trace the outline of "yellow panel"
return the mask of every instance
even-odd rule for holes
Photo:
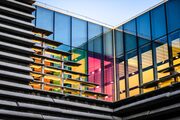
[[[35,68],[40,69],[41,67],[42,66],[34,65],[30,65],[31,68]]]
[[[168,63],[161,65],[157,67],[157,69],[158,71],[163,69],[166,68],[170,67],[169,66],[169,63]],[[165,73],[161,72],[161,73],[158,72],[158,78],[159,78],[166,76],[171,74],[169,72]]]
[[[139,86],[138,74],[137,74],[135,75],[134,75],[130,77],[129,78],[129,88],[136,87],[134,86]]]
[[[120,100],[127,98],[126,97],[125,93],[121,93],[123,94],[120,94]]]
[[[51,60],[49,60],[45,59],[46,62],[55,63],[56,64],[60,64],[62,62],[58,62]]]
[[[57,56],[61,56],[61,54],[53,53],[54,52],[49,52],[45,51],[45,54],[48,54]]]
[[[61,72],[63,70],[58,70],[51,68],[45,68],[45,70],[50,71],[57,72]]]
[[[143,93],[149,92],[155,90],[155,87],[150,88],[142,90],[145,92]]]
[[[119,81],[120,91],[126,90],[125,89],[125,80],[124,79]]]
[[[81,85],[80,84],[80,82],[72,81],[68,80],[64,80],[64,83],[75,84]]]
[[[173,79],[160,83],[159,84],[159,85],[161,88],[164,87],[171,85],[171,83],[175,80]]]
[[[130,90],[130,96],[134,96],[139,94],[139,88],[132,90]]]
[[[53,75],[51,76],[45,76],[44,78],[48,79],[57,80],[61,80],[61,78]]]
[[[154,80],[153,75],[153,69],[149,69],[149,70],[143,72],[143,83],[146,83]]]

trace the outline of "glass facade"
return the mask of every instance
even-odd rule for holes
[[[76,71],[81,73],[85,73],[89,75],[86,80],[86,81],[94,83],[100,85],[94,88],[88,88],[88,90],[95,92],[108,94],[109,95],[105,97],[105,100],[110,101],[114,100],[114,66],[113,62],[114,64],[113,44],[113,40],[112,36],[113,34],[112,29],[96,24],[70,16],[57,12],[46,9],[45,8],[37,7],[36,13],[34,13],[36,16],[36,20],[32,22],[39,28],[40,28],[53,32],[53,34],[49,37],[47,38],[63,43],[63,45],[59,46],[57,49],[72,53],[72,56],[67,58],[67,59],[81,64],[82,65],[77,68],[78,67],[72,67],[71,70]],[[87,89],[87,88],[83,88],[83,89]]]
[[[180,58],[179,54],[180,50],[180,32],[179,30],[180,26],[179,15],[178,11],[180,11],[179,4],[180,6],[180,0],[169,0],[168,2],[164,3],[149,11],[143,14],[120,26],[115,30],[115,38],[116,46],[115,44],[116,56],[116,67],[117,73],[116,78],[118,82],[117,89],[117,99],[120,100],[125,99],[125,98],[148,92],[168,86],[177,82],[179,82],[180,77],[179,79]]]
[[[59,47],[59,49],[72,53],[72,56],[66,59],[83,64],[78,68],[72,68],[72,70],[88,74],[86,81],[92,82],[98,84],[99,86],[87,89],[93,92],[101,92],[109,95],[104,100],[110,101],[123,99],[155,90],[160,88],[165,87],[180,81],[179,78],[180,50],[180,20],[179,9],[180,1],[178,0],[170,0],[141,15],[120,26],[115,29],[108,28],[94,23],[83,20],[54,11],[39,7],[38,6],[35,14],[37,19],[33,22],[36,26],[53,32],[53,33],[49,38],[63,43],[65,45]]]

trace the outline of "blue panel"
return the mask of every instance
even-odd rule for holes
[[[84,49],[86,50],[87,48],[87,22],[79,19],[73,18],[72,21],[72,46]]]
[[[180,4],[180,0],[172,0],[168,1],[166,6],[167,10],[167,16],[168,28],[168,32],[171,32],[175,30],[180,28],[180,6],[179,8]]]
[[[132,50],[136,49],[137,47],[136,36],[131,34],[126,33],[124,34],[125,42],[125,48],[126,52]]]
[[[124,30],[125,34],[124,32],[125,44],[126,45],[125,48],[126,52],[131,50],[136,49],[137,44],[136,39],[136,29],[135,20],[134,19],[124,25]]]
[[[102,55],[102,26],[95,24],[91,23],[87,23],[89,24],[88,27],[88,50],[91,51],[98,53],[101,53]]]
[[[53,11],[50,11],[50,10],[39,7],[38,6],[36,11],[37,11],[36,25],[37,27],[51,31],[53,31]]]
[[[152,10],[151,14],[152,26],[152,39],[154,40],[165,35],[166,33],[166,25],[165,18],[164,5],[162,5],[158,7],[153,10]]]
[[[137,20],[137,33],[138,37],[139,37],[149,40],[151,36],[150,33],[150,21],[149,12],[145,14],[138,17]]]
[[[119,58],[123,53],[123,33],[119,31],[115,31],[115,39],[116,53],[116,57]]]
[[[103,30],[104,35],[103,39],[104,37],[103,43],[104,41],[104,55],[109,56],[111,56],[112,58],[113,54],[113,47],[112,40],[113,42],[112,37],[112,29],[111,29],[104,27]]]
[[[69,21],[71,21],[69,16],[64,15],[59,13],[55,13],[55,26],[54,37],[56,41],[59,41],[67,45],[70,45],[70,41],[71,35],[70,26],[71,22]]]
[[[135,20],[131,20],[131,21],[125,24],[124,25],[124,32],[134,35],[136,35],[136,31]]]

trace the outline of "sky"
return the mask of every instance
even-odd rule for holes
[[[118,26],[116,25],[120,24],[136,15],[153,6],[162,1],[164,0],[35,0],[53,6],[80,14],[94,19],[113,26]]]

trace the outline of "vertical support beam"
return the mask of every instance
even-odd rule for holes
[[[138,65],[138,74],[139,78],[138,76],[139,81],[139,85],[140,87],[143,83],[143,76],[142,72],[143,74],[142,65],[142,59],[141,52],[140,48],[138,35],[137,26],[137,19],[135,19],[136,29],[136,37],[137,47],[137,51]],[[140,95],[141,94],[143,93],[143,89],[141,88],[139,88]]]
[[[55,33],[54,35],[55,31],[55,23],[56,25],[55,20],[55,11],[53,11],[53,40],[55,40]]]
[[[112,43],[113,47],[112,45],[113,49],[113,61],[114,65],[113,63],[114,68],[113,72],[114,70],[113,74],[114,78],[114,101],[118,101],[119,99],[119,79],[117,79],[117,75],[116,62],[116,49],[117,49],[115,45],[116,44],[116,40],[114,39],[116,39],[115,34],[116,34],[114,28],[112,31],[112,41],[113,45]]]
[[[80,82],[80,96],[82,96],[82,91],[83,93],[82,88],[82,84]],[[79,80],[82,81],[83,81],[83,79],[81,75],[80,74]]]
[[[64,71],[62,71],[61,78],[62,82],[61,86],[64,87],[64,79],[65,81],[64,75]],[[62,69],[64,69],[64,57],[63,54],[61,60],[62,58]],[[64,93],[64,90],[62,88],[62,93]]]
[[[45,75],[44,71],[44,67],[43,65],[41,68],[41,73],[43,74],[41,79],[42,85],[41,87],[43,87],[40,89],[44,90],[44,73]],[[43,48],[42,51],[42,56],[45,56],[45,42],[43,42],[41,43]],[[44,60],[45,59],[41,57],[41,63],[44,65],[45,64]],[[44,34],[42,34],[42,37],[44,37]]]
[[[157,66],[156,53],[156,49],[155,42],[153,40],[151,45],[152,47],[152,55],[153,61],[153,65],[154,71],[153,69],[154,76],[154,80],[158,80],[157,70]]]
[[[154,42],[152,39],[152,24],[151,11],[149,12],[150,22],[150,27],[151,39],[150,37],[151,41],[152,54],[153,68],[153,75],[154,73],[153,77],[154,81],[157,80],[158,80],[157,69],[157,65],[156,54],[156,50]]]
[[[89,65],[88,62],[88,53],[89,55],[88,50],[88,45],[89,35],[88,30],[89,32],[88,28],[89,26],[89,22],[87,22],[87,44],[86,48],[87,46],[86,53],[87,51],[86,55],[87,53],[86,58],[86,63],[87,75],[89,73],[88,66]],[[87,81],[90,81],[88,79],[88,75],[87,77]]]
[[[124,26],[123,29],[123,41],[124,51],[123,49],[124,53],[124,66],[125,80],[125,91],[126,97],[129,97],[129,79],[128,66],[128,61],[126,51],[126,45],[125,41],[125,37],[124,33],[125,35],[124,30]]]
[[[102,88],[101,89],[101,93],[102,93],[106,92],[104,90],[105,85],[104,87],[104,53],[105,55],[104,48],[104,42],[105,38],[104,35],[104,31],[103,27],[101,27],[102,29],[102,41],[101,42],[102,46],[101,53],[102,51],[101,58],[101,84]]]
[[[72,54],[72,32],[73,34],[72,25],[72,17],[70,17],[70,51]],[[70,56],[70,60],[72,60],[72,56]]]
[[[33,12],[35,12],[35,16],[33,17],[35,17],[34,21],[35,27],[37,25],[36,22],[37,24],[36,20],[37,16],[37,10],[38,12],[37,6],[35,6],[36,10]]]

